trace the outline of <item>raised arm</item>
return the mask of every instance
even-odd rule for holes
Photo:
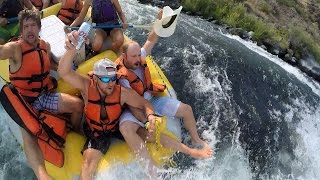
[[[159,37],[155,32],[153,29],[149,34],[149,35],[144,45],[143,44],[143,48],[147,51],[146,52],[148,56],[151,52],[153,48],[157,42],[159,38]],[[158,14],[158,17],[156,18],[161,19],[162,15],[162,10],[160,10]]]
[[[91,5],[92,1],[90,0],[85,0],[84,3],[83,8],[82,8],[80,13],[79,15],[73,22],[70,26],[71,27],[75,27],[79,26],[83,23],[84,19],[85,18],[89,8]]]
[[[79,35],[77,31],[73,31],[67,35],[67,39],[65,45],[66,51],[65,53],[62,57],[59,62],[58,70],[59,76],[74,87],[78,89],[82,92],[86,92],[86,90],[89,84],[89,79],[83,76],[72,70],[72,63],[76,53],[76,49],[75,44],[76,46]]]

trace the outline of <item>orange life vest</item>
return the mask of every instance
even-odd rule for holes
[[[47,45],[44,41],[40,39],[40,41],[36,48],[35,48],[29,44],[22,40],[20,40],[16,43],[19,43],[21,47],[22,52],[22,56],[21,67],[17,72],[13,73],[9,72],[9,77],[13,85],[17,88],[19,92],[22,96],[34,98],[38,97],[41,92],[52,89],[56,88],[57,84],[56,80],[49,75],[50,71],[50,62],[49,57],[47,53]]]
[[[66,135],[66,119],[62,117],[54,115],[47,111],[35,112],[29,103],[23,98],[15,87],[11,84],[7,84],[2,87],[0,94],[0,100],[4,108],[11,118],[21,127],[34,136],[38,137],[38,143],[43,155],[44,159],[53,164],[59,167],[62,167],[64,163],[64,155],[62,149],[63,144],[65,143]]]
[[[33,5],[40,11],[42,10],[43,4],[42,0],[30,0]]]
[[[70,25],[79,15],[83,6],[83,2],[80,0],[66,0],[66,2],[64,6],[59,10],[58,15],[57,15],[59,19],[67,25]]]
[[[84,112],[86,116],[86,121],[89,126],[94,137],[101,135],[108,132],[113,132],[118,124],[120,116],[123,110],[120,101],[121,92],[121,88],[119,85],[115,85],[112,95],[106,96],[103,100],[97,88],[97,84],[92,78],[88,90],[88,102],[84,109]],[[107,116],[102,117],[103,113]]]
[[[141,65],[144,69],[144,81],[143,81],[132,71],[126,68],[123,62],[123,57],[121,56],[115,61],[117,68],[117,73],[118,79],[119,79],[123,78],[128,80],[130,84],[130,85],[138,94],[142,96],[146,90],[154,94],[165,91],[166,86],[163,84],[158,84],[152,83],[151,79],[151,75],[145,59],[141,57]]]

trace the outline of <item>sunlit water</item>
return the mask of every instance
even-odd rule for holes
[[[319,153],[320,147],[320,86],[297,69],[285,63],[281,60],[258,47],[253,43],[244,41],[237,37],[223,34],[217,26],[198,18],[181,14],[179,20],[175,34],[168,38],[161,38],[152,53],[156,60],[163,70],[175,89],[180,100],[189,104],[193,107],[200,133],[215,150],[215,157],[205,160],[195,160],[183,154],[174,155],[174,160],[178,163],[178,168],[172,168],[161,170],[161,179],[245,179],[303,179],[307,180],[320,179],[320,157]],[[3,118],[4,111],[1,107],[0,146],[1,150],[0,167],[0,179],[30,179],[34,178],[32,171],[26,164],[24,154],[18,144],[12,136]],[[146,24],[154,21],[158,8],[147,5],[142,5],[132,0],[122,0],[121,4],[129,22],[135,24]],[[135,162],[127,166],[120,165],[100,176],[96,179],[140,179],[144,177],[142,168]],[[148,32],[137,29],[130,29],[125,32],[129,37],[137,40],[142,44],[146,39]],[[184,139],[188,139],[185,134]]]

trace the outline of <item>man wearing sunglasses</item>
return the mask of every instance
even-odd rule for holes
[[[58,71],[61,78],[62,78],[76,88],[80,90],[85,104],[84,112],[86,116],[86,120],[83,127],[87,140],[83,149],[83,162],[80,174],[81,179],[92,179],[98,164],[104,153],[106,153],[110,145],[110,141],[111,137],[122,138],[118,128],[119,118],[122,112],[123,105],[126,104],[141,110],[145,113],[150,123],[150,128],[154,129],[155,117],[152,105],[146,100],[133,91],[133,90],[116,85],[116,69],[114,63],[107,59],[100,60],[95,63],[91,77],[83,76],[72,70],[72,62],[76,52],[75,46],[79,37],[78,31],[74,31],[68,35],[68,39],[65,45],[66,51],[59,63]]]

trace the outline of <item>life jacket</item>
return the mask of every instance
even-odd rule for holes
[[[0,6],[0,16],[4,17],[5,18],[10,18],[17,17],[20,11],[23,10],[23,5],[22,5],[20,0],[4,0]]]
[[[80,0],[66,0],[65,4],[59,11],[57,15],[58,18],[67,25],[70,25],[79,15],[83,6],[83,2]]]
[[[141,58],[141,62],[140,60],[141,65],[144,69],[144,80],[142,80],[132,71],[126,68],[123,62],[123,58],[121,55],[115,62],[117,69],[117,73],[118,79],[122,79],[120,78],[126,79],[129,81],[130,85],[139,95],[143,96],[144,92],[148,91],[152,94],[155,94],[160,92],[164,92],[165,88],[166,88],[165,84],[160,84],[152,83],[151,79],[151,75],[145,59],[146,58]]]
[[[118,19],[118,15],[114,6],[111,1],[112,0],[92,0],[92,9],[91,13],[92,21],[98,25],[106,25],[115,24],[119,23]]]
[[[115,127],[118,125],[119,119],[123,109],[120,102],[121,91],[121,87],[119,85],[115,85],[112,95],[106,96],[103,100],[97,88],[97,83],[92,78],[88,90],[88,102],[84,109],[84,112],[86,116],[86,121],[90,128],[91,133],[94,137],[98,137],[100,135],[111,132],[115,131]],[[102,116],[105,115],[105,117]]]
[[[13,73],[9,72],[9,78],[11,82],[18,90],[22,96],[33,98],[37,98],[41,92],[52,89],[56,88],[57,84],[56,80],[52,77],[50,77],[50,62],[49,58],[47,54],[47,45],[44,41],[40,39],[40,41],[36,48],[35,48],[24,41],[20,40],[16,43],[19,43],[21,47],[22,52],[22,56],[21,67],[17,72]]]
[[[42,10],[43,4],[42,0],[30,0],[33,5],[40,11]]]
[[[0,101],[6,111],[9,115],[19,126],[23,128],[28,132],[38,138],[38,143],[43,155],[44,159],[53,164],[59,167],[62,167],[64,163],[64,155],[62,149],[65,142],[66,136],[66,119],[60,116],[54,115],[47,111],[35,112],[30,104],[22,97],[17,89],[12,84],[8,83],[2,87],[0,94]]]

